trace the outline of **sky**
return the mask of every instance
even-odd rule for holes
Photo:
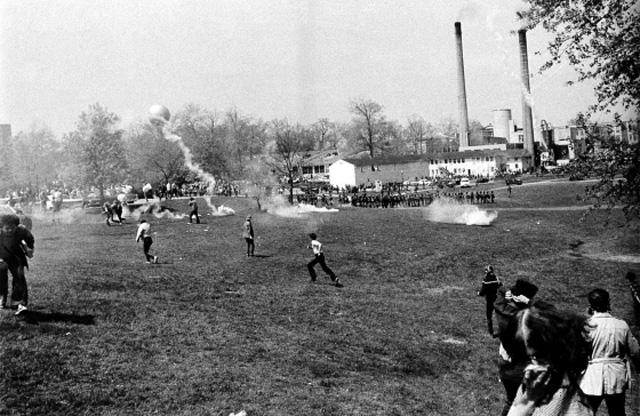
[[[457,118],[456,54],[453,22],[461,21],[469,117],[485,124],[492,122],[494,109],[511,108],[515,124],[521,124],[520,70],[517,35],[511,33],[520,27],[514,13],[525,5],[521,0],[426,1],[422,0],[87,0],[0,0],[0,124],[11,123],[13,134],[30,129],[35,123],[47,126],[58,136],[74,130],[80,113],[96,102],[120,116],[123,126],[145,120],[150,106],[159,103],[175,112],[192,103],[222,113],[233,108],[246,115],[267,120],[282,118],[306,124],[324,117],[334,121],[350,121],[349,102],[358,99],[370,99],[382,105],[387,118],[405,125],[408,117],[417,115],[434,124],[447,117]],[[529,61],[535,123],[545,120],[553,125],[563,125],[594,101],[592,85],[565,86],[576,74],[565,64],[538,75],[549,35],[538,29],[528,32]]]

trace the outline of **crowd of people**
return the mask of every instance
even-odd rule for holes
[[[626,393],[630,385],[632,361],[640,369],[640,346],[632,334],[629,326],[624,320],[614,317],[611,313],[610,295],[605,289],[595,288],[588,293],[588,310],[586,314],[561,309],[543,300],[537,299],[538,287],[527,279],[518,279],[513,286],[507,289],[496,275],[492,266],[487,266],[481,288],[477,294],[486,298],[487,327],[490,335],[500,340],[497,352],[499,362],[498,371],[505,390],[505,402],[501,415],[506,416],[553,415],[582,416],[594,416],[602,402],[605,402],[610,416],[624,416]],[[628,275],[634,303],[640,303],[634,290],[635,275]]]

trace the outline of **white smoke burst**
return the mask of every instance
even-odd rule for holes
[[[186,214],[182,213],[176,213],[162,206],[159,201],[155,200],[140,206],[134,209],[129,211],[127,218],[131,218],[135,220],[135,221],[139,220],[140,216],[144,214],[150,214],[159,219],[164,218],[174,220],[180,220],[186,218]]]
[[[427,220],[434,222],[469,225],[488,226],[497,218],[498,214],[496,211],[490,211],[482,209],[475,205],[462,204],[446,199],[438,199],[424,209],[424,213]]]
[[[340,211],[334,208],[318,207],[308,204],[302,204],[293,205],[289,204],[285,197],[278,195],[270,198],[262,204],[265,208],[267,212],[273,215],[289,218],[300,218],[308,215],[312,213],[334,213]]]

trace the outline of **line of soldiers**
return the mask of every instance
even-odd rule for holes
[[[298,203],[302,203],[307,204],[319,206],[333,206],[333,196],[331,195],[310,193],[305,193],[303,194],[299,194],[296,198]]]
[[[443,197],[455,200],[461,203],[476,204],[480,204],[495,203],[495,195],[493,190],[489,191],[453,192],[445,192],[436,196]]]
[[[398,193],[364,193],[351,196],[351,205],[355,207],[378,208],[414,207],[420,207],[429,205],[433,199],[433,195],[426,192],[422,193],[406,193],[402,194]]]

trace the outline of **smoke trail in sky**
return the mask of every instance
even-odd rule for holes
[[[190,170],[196,174],[207,183],[207,187],[209,194],[215,192],[216,181],[213,175],[207,172],[198,164],[193,161],[193,155],[191,151],[184,143],[181,137],[171,132],[169,124],[164,124],[162,131],[163,134],[166,139],[177,144],[183,153],[185,161],[185,166]],[[223,216],[234,215],[235,211],[230,208],[222,206],[218,207],[211,201],[211,196],[203,198],[209,207],[213,216]]]
[[[471,225],[488,226],[497,218],[498,214],[496,211],[489,211],[481,209],[474,205],[462,204],[452,201],[444,199],[438,199],[424,209],[424,213],[427,220],[434,222]]]
[[[193,162],[193,157],[192,153],[189,148],[185,145],[181,137],[167,131],[163,131],[166,138],[170,141],[175,143],[179,146],[183,153],[185,159],[185,163],[186,167],[203,179],[207,182],[208,188],[212,192],[215,188],[216,180],[212,175],[201,168],[198,164]]]

